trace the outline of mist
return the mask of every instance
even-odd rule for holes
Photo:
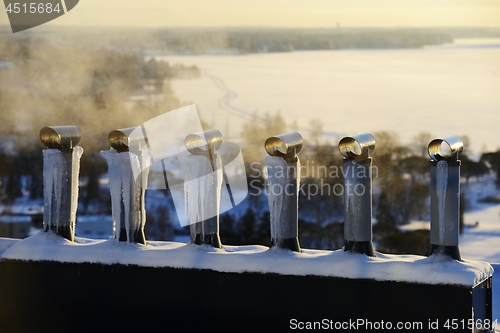
[[[83,133],[80,145],[88,149],[102,149],[108,147],[107,134],[114,129],[141,125],[145,121],[160,114],[179,107],[180,103],[172,94],[166,79],[175,76],[182,68],[172,68],[166,63],[158,63],[154,60],[146,60],[142,51],[100,42],[98,33],[94,32],[82,39],[77,31],[73,33],[51,34],[24,33],[11,35],[0,34],[0,60],[4,65],[0,70],[0,108],[1,112],[0,133],[24,138],[36,145],[39,130],[45,126],[68,125],[78,125]],[[192,72],[196,75],[196,68],[192,68]],[[24,144],[19,142],[21,150]]]

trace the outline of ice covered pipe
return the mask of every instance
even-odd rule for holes
[[[110,132],[108,137],[112,150],[100,152],[105,158],[108,164],[108,172],[110,179],[110,189],[111,193],[114,237],[119,239],[119,241],[146,244],[146,240],[144,232],[144,228],[146,220],[145,201],[145,192],[147,187],[148,173],[148,168],[144,166],[149,164],[149,156],[146,152],[147,148],[145,138],[142,133],[136,126],[132,128],[118,129]]]
[[[77,145],[81,138],[81,129],[77,126],[49,126],[40,129],[40,139],[47,148],[43,152],[43,158],[44,162],[43,171],[44,193],[44,215],[43,222],[45,231],[51,230],[72,242],[74,239],[74,229],[78,200],[78,180],[80,161],[83,149]]]
[[[217,151],[221,146],[223,142],[223,137],[221,132],[215,129],[202,132],[190,134],[185,137],[185,147],[192,154],[181,161],[185,168],[184,173],[186,176],[185,187],[187,198],[187,208],[190,219],[190,242],[196,244],[209,244],[216,248],[222,248],[219,233],[219,218],[221,189],[223,178],[222,161]]]
[[[339,142],[339,150],[343,156],[344,176],[344,233],[345,251],[351,251],[365,254],[369,256],[374,256],[372,241],[372,159],[369,155],[375,150],[375,139],[370,133],[365,133],[354,136],[342,138]]]
[[[463,143],[459,137],[455,136],[451,136],[445,138],[432,140],[428,146],[428,153],[431,158],[430,165],[431,184],[430,185],[431,209],[431,228],[430,232],[431,242],[430,254],[437,252],[442,252],[447,254],[457,260],[461,260],[459,248],[460,183],[460,169],[461,161],[458,159],[463,150]]]
[[[270,156],[265,157],[265,161],[268,171],[268,196],[271,224],[271,238],[272,246],[276,246],[280,248],[286,248],[297,252],[301,252],[298,235],[298,196],[300,177],[297,173],[300,169],[300,163],[297,153],[301,150],[303,142],[302,137],[298,132],[292,132],[268,138],[265,142],[265,149]]]

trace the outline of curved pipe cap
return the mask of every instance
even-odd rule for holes
[[[114,130],[109,133],[108,139],[112,148],[119,152],[126,152],[130,151],[130,147],[134,145],[147,140],[144,136],[141,127],[133,127],[127,128]]]
[[[218,150],[221,146],[223,141],[223,136],[221,132],[215,129],[205,131],[191,134],[186,136],[185,141],[185,146],[187,150],[191,153],[195,155],[205,155],[210,152],[214,152]]]
[[[278,156],[286,158],[293,158],[299,153],[302,148],[303,142],[302,136],[297,132],[291,132],[289,133],[283,134],[268,138],[265,142],[265,148],[267,152],[270,156]]]
[[[440,139],[435,139],[430,142],[428,146],[428,153],[432,160],[437,161],[443,160],[450,161],[456,161],[462,152],[463,150],[463,143],[459,137],[455,136],[450,136]]]
[[[340,140],[338,145],[340,152],[345,158],[357,161],[364,161],[368,159],[375,148],[375,139],[372,134],[368,133],[364,133],[350,137],[345,137]]]
[[[43,127],[40,131],[40,138],[43,143],[49,148],[53,148],[61,150],[70,150],[77,145],[81,138],[82,134],[81,130],[78,126],[72,125],[67,126],[51,126]]]

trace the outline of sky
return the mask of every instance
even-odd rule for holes
[[[180,1],[164,0],[81,0],[74,9],[50,23],[57,25],[84,26],[171,27],[242,27],[255,26],[278,27],[306,27],[311,28],[334,27],[338,24],[343,27],[435,27],[452,26],[475,27],[500,27],[500,0],[379,0],[375,1],[359,0],[258,0],[249,1],[229,0],[184,0]],[[8,24],[7,14],[3,9],[0,13],[0,24]]]

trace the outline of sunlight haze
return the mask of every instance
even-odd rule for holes
[[[311,28],[332,27],[406,27],[433,27],[454,26],[477,27],[500,27],[500,2],[492,0],[453,0],[434,1],[382,0],[378,1],[316,0],[307,1],[289,0],[264,0],[244,1],[214,0],[210,1],[200,0],[170,1],[161,0],[137,1],[128,0],[114,1],[85,0],[79,2],[75,9],[50,23],[56,25],[97,26],[158,27],[162,26],[179,27],[246,27],[255,26],[278,27],[307,27]],[[6,12],[0,13],[0,24],[8,24]]]

